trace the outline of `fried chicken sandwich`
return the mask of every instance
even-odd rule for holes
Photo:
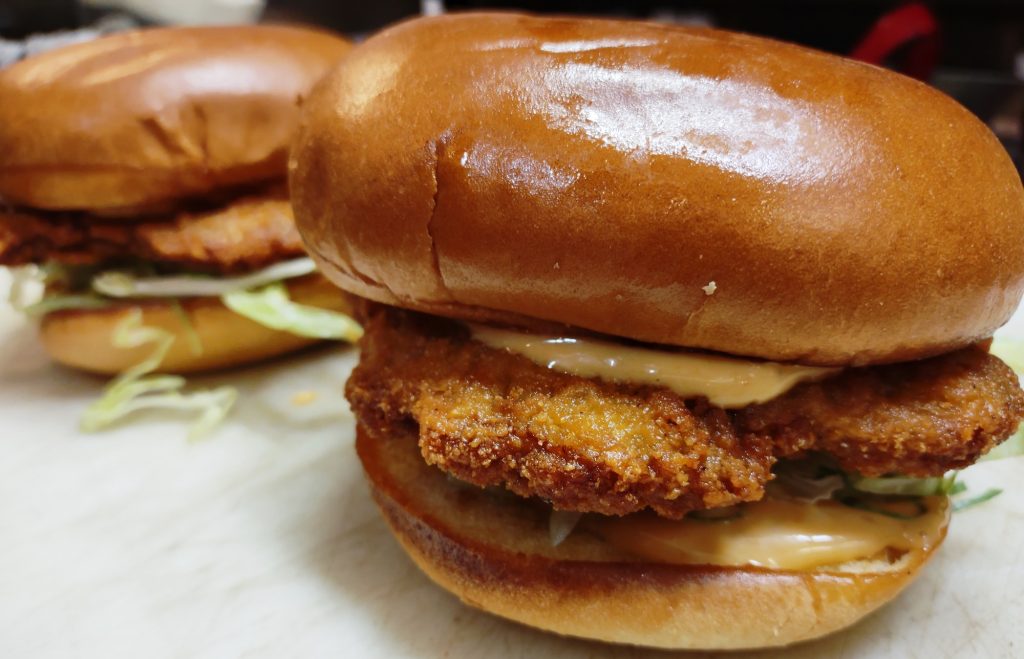
[[[325,276],[361,299],[362,357],[346,388],[357,419],[357,448],[377,502],[400,544],[433,580],[475,607],[560,634],[664,648],[753,648],[793,643],[842,629],[898,595],[945,538],[955,471],[968,466],[1015,432],[1024,414],[1019,377],[986,349],[992,333],[1012,315],[1024,289],[1024,190],[1007,154],[986,127],[955,102],[925,85],[878,68],[784,43],[712,30],[641,23],[496,14],[468,14],[416,20],[388,29],[357,47],[310,96],[292,159],[292,197],[299,229]]]
[[[286,187],[287,152],[298,123],[300,105],[314,83],[351,47],[345,40],[319,31],[289,27],[253,26],[149,29],[117,34],[37,55],[0,72],[0,265],[18,268],[13,297],[16,305],[40,319],[42,343],[56,362],[95,373],[137,376],[150,371],[185,373],[239,365],[291,351],[325,338],[356,338],[359,328],[345,315],[345,299],[314,270],[294,225]],[[42,277],[46,290],[41,300],[18,299],[30,278]]]

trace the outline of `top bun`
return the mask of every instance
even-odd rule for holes
[[[151,29],[120,33],[37,55],[0,72],[0,197],[12,203],[47,209],[79,209],[100,210],[157,205],[223,187],[285,176],[287,150],[298,122],[299,107],[312,85],[350,48],[348,42],[323,32],[289,27],[255,26]]]
[[[876,67],[761,38],[712,30],[633,22],[548,18],[506,14],[466,14],[414,20],[380,33],[356,48],[310,96],[291,165],[292,198],[300,230],[326,275],[348,291],[377,301],[455,317],[529,325],[539,319],[645,341],[810,364],[841,365],[898,361],[944,352],[989,336],[1013,313],[1024,288],[1024,192],[1011,160],[988,129],[959,104],[924,84]]]

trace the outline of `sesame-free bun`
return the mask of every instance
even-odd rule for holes
[[[175,335],[175,340],[158,370],[167,373],[189,373],[210,371],[253,363],[315,344],[318,340],[271,329],[233,312],[215,298],[195,298],[182,301],[180,310],[169,303],[155,301],[94,310],[61,311],[46,315],[41,322],[40,334],[43,346],[54,361],[73,368],[104,375],[117,375],[152,355],[154,346],[150,344],[131,349],[116,348],[113,343],[114,331],[133,309],[140,309],[142,325],[162,329]],[[297,303],[348,313],[350,309],[348,298],[318,274],[287,282],[289,296]],[[201,343],[202,351],[197,354],[189,335],[189,325]]]
[[[714,30],[649,23],[500,14],[464,14],[413,20],[381,32],[355,48],[310,96],[292,159],[291,188],[298,226],[326,276],[353,293],[382,302],[448,316],[525,325],[545,320],[644,341],[806,364],[857,365],[905,360],[948,351],[987,337],[1010,317],[1024,290],[1024,190],[1010,159],[985,125],[951,99],[927,85],[873,66],[772,40]]]
[[[109,211],[121,208],[147,208],[229,186],[281,177],[285,171],[287,150],[298,121],[300,105],[311,87],[351,46],[345,40],[317,30],[272,26],[141,29],[112,35],[37,55],[0,72],[0,197],[10,203],[45,209],[79,209]]]
[[[382,432],[361,424],[357,427],[357,450],[369,480],[372,494],[396,538],[412,559],[432,580],[472,606],[515,621],[556,633],[616,643],[678,649],[732,649],[780,646],[819,637],[849,626],[898,595],[913,580],[935,549],[910,551],[897,561],[861,561],[813,571],[776,571],[756,568],[670,565],[641,562],[624,555],[594,535],[577,531],[556,547],[549,542],[547,509],[510,495],[497,497],[477,488],[450,480],[441,471],[426,464],[419,454],[415,432],[406,428]]]

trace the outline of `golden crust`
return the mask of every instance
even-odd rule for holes
[[[920,361],[851,369],[821,382],[804,384],[771,401],[739,410],[733,420],[747,434],[771,436],[777,455],[784,458],[811,450],[827,453],[845,470],[875,477],[895,473],[918,477],[940,476],[946,472],[968,467],[1015,432],[1024,417],[1024,396],[1018,375],[998,358],[979,348],[970,348]]]
[[[371,484],[373,495],[397,539],[415,562],[434,581],[470,605],[500,616],[556,633],[618,643],[677,649],[732,649],[780,646],[823,636],[849,626],[898,595],[910,583],[931,555],[913,551],[896,563],[870,563],[804,572],[706,566],[659,565],[632,560],[593,536],[578,531],[556,548],[549,544],[545,509],[524,501],[496,498],[480,490],[455,486],[438,471],[424,464],[415,450],[415,438],[409,431],[382,436],[361,425],[357,431],[357,450]]]
[[[284,174],[288,147],[297,124],[301,102],[312,86],[351,46],[343,39],[317,30],[276,26],[153,28],[121,33],[37,55],[0,72],[0,195],[11,203],[46,209],[106,209],[149,205],[243,183],[279,178]]]
[[[624,515],[650,506],[663,516],[678,517],[691,510],[720,507],[762,499],[774,459],[769,438],[762,436],[743,437],[722,409],[702,405],[699,411],[670,391],[608,383],[553,372],[520,357],[469,340],[463,327],[400,311],[380,309],[365,320],[360,362],[346,384],[346,396],[362,424],[384,427],[412,422],[418,430],[419,445],[427,462],[462,480],[481,485],[503,485],[522,496],[542,497],[561,509]]]
[[[253,363],[315,344],[317,340],[267,328],[228,309],[216,298],[198,298],[182,302],[182,307],[203,348],[201,355],[194,352],[187,334],[187,327],[178,310],[166,303],[156,302],[133,305],[127,304],[107,309],[54,312],[42,318],[40,334],[43,345],[54,361],[73,368],[105,375],[116,375],[139,363],[152,353],[152,346],[148,345],[133,349],[116,349],[112,343],[113,331],[132,308],[142,309],[142,324],[172,332],[176,338],[159,371],[170,373],[189,373],[211,371]],[[300,303],[348,313],[350,308],[347,297],[319,275],[313,275],[287,283],[292,300]]]
[[[823,381],[803,384],[766,403],[729,411],[712,406],[702,399],[685,400],[668,389],[596,380],[553,371],[523,358],[470,340],[467,330],[455,322],[373,305],[365,315],[360,362],[346,385],[346,395],[362,424],[386,432],[389,426],[413,425],[425,460],[459,479],[479,485],[501,485],[522,496],[544,498],[560,509],[623,515],[649,507],[664,517],[679,517],[691,510],[722,507],[762,499],[775,459],[824,452],[846,471],[872,476],[896,473],[925,478],[968,466],[1015,431],[1024,416],[1024,396],[1017,375],[999,359],[975,347],[917,362],[848,369]]]
[[[292,157],[291,183],[298,227],[326,276],[356,295],[440,315],[527,325],[538,318],[639,340],[808,364],[843,365],[902,361],[946,352],[987,337],[1011,316],[1024,290],[1024,190],[1012,162],[988,128],[961,106],[932,88],[889,71],[814,51],[747,35],[650,23],[495,14],[466,14],[413,20],[379,33],[354,49],[311,95]]]
[[[171,264],[208,271],[227,272],[257,269],[288,258],[304,256],[306,252],[295,227],[286,189],[279,185],[262,192],[249,194],[207,210],[181,211],[165,219],[148,219],[135,222],[105,221],[80,214],[69,215],[58,213],[41,214],[30,211],[0,211],[0,265],[54,262],[68,264],[99,264],[120,259],[148,261],[157,264]]]

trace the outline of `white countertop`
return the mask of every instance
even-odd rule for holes
[[[463,606],[423,578],[397,546],[370,501],[353,448],[353,420],[342,397],[343,382],[356,357],[352,348],[335,348],[201,382],[240,384],[242,399],[233,419],[214,435],[200,442],[187,443],[181,420],[145,416],[99,435],[81,435],[76,431],[77,414],[97,394],[102,381],[49,365],[35,341],[34,327],[5,308],[0,310],[0,577],[0,657],[190,658],[257,657],[632,657],[658,653],[559,638],[508,623]],[[979,464],[964,476],[974,493],[996,486],[1007,491],[992,501],[956,515],[946,544],[918,582],[899,599],[851,630],[787,651],[744,656],[958,658],[1024,656],[1024,459]],[[293,406],[292,395],[315,390],[318,399],[306,408]]]

